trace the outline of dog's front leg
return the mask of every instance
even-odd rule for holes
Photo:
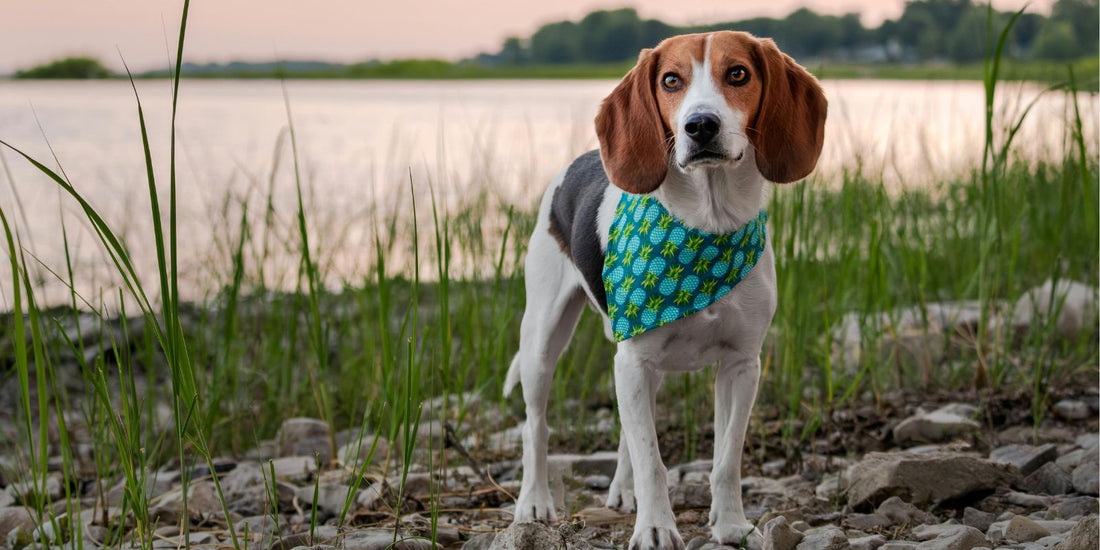
[[[761,534],[745,517],[741,489],[741,459],[746,432],[760,377],[760,364],[758,356],[750,357],[737,357],[720,365],[715,384],[715,443],[713,467],[711,476],[712,500],[710,522],[713,539],[724,544],[739,544],[743,542],[746,548],[759,550],[763,542]]]
[[[628,547],[632,550],[679,550],[685,547],[676,526],[671,507],[667,485],[667,471],[660,457],[654,418],[654,408],[650,393],[659,384],[661,375],[645,365],[625,346],[621,346],[615,357],[615,383],[620,417],[633,469],[637,513],[634,531]]]

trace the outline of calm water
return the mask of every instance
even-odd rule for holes
[[[429,182],[443,204],[453,204],[474,192],[487,191],[498,201],[531,206],[552,175],[576,155],[597,145],[591,122],[600,100],[613,88],[615,81],[293,81],[285,83],[300,156],[300,169],[320,237],[327,239],[335,276],[354,278],[371,256],[370,209],[407,208],[410,178],[425,199]],[[277,81],[184,81],[177,124],[181,245],[193,295],[209,290],[201,283],[226,264],[223,246],[225,198],[261,200],[274,173],[276,208],[286,218],[294,213],[293,163],[283,136],[288,125],[282,87]],[[145,173],[133,91],[125,82],[0,82],[0,138],[44,161],[52,158],[47,139],[69,179],[125,234],[137,258],[152,258]],[[881,174],[890,186],[928,185],[977,165],[983,141],[983,90],[977,82],[825,81],[830,106],[825,148],[818,171],[826,185],[843,170],[859,167],[866,173]],[[60,219],[69,225],[78,272],[89,280],[87,291],[107,285],[109,271],[89,234],[81,234],[73,201],[60,199],[55,186],[7,150],[1,151],[10,177],[0,177],[0,206],[12,217],[15,205],[14,186],[27,214],[17,219],[27,246],[51,266],[63,267]],[[1040,99],[1017,139],[1016,151],[1028,158],[1059,158],[1066,149],[1067,97],[1049,93]],[[159,179],[167,184],[170,85],[167,81],[138,82]],[[997,112],[1016,112],[1040,92],[1033,86],[1005,85]],[[1080,96],[1089,144],[1097,144],[1097,96]],[[0,307],[7,306],[9,275],[0,270]]]

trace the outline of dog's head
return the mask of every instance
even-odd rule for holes
[[[642,51],[637,64],[603,102],[595,120],[603,163],[612,183],[631,193],[649,193],[662,184],[669,169],[688,171],[703,167],[736,167],[751,154],[760,173],[770,182],[787,183],[803,178],[814,169],[821,152],[827,103],[816,79],[776,47],[771,39],[758,39],[744,32],[723,31],[714,33],[685,35],[669,38],[655,48]]]

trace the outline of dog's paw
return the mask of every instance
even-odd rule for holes
[[[722,544],[736,546],[750,550],[762,550],[764,539],[760,531],[751,524],[740,525],[732,524],[726,524],[724,525],[712,525],[711,529],[712,539]]]
[[[557,518],[552,497],[548,495],[544,498],[539,498],[522,494],[517,501],[513,521],[515,523],[526,523],[539,522],[548,524],[556,522]]]
[[[628,486],[624,483],[620,483],[613,481],[609,487],[609,490],[605,505],[608,508],[624,514],[628,514],[635,513],[636,509],[635,499],[632,487]]]
[[[669,527],[650,526],[636,525],[629,546],[629,550],[684,550],[685,545],[678,531],[675,526]]]

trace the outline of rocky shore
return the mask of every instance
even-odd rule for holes
[[[510,526],[511,506],[519,486],[519,430],[514,426],[485,437],[459,439],[448,423],[429,418],[419,436],[439,450],[433,463],[419,453],[405,475],[397,465],[398,445],[350,430],[334,434],[320,419],[297,418],[285,421],[276,438],[241,456],[214,460],[218,486],[207,467],[190,473],[188,510],[183,509],[180,472],[167,467],[150,475],[151,517],[157,526],[152,547],[249,548],[288,550],[299,548],[361,550],[433,548],[471,548],[623,548],[631,533],[634,516],[615,513],[601,506],[616,463],[614,451],[551,455],[551,483],[563,522],[556,526],[532,525]],[[991,426],[981,406],[958,402],[899,407],[906,415],[881,419],[863,435],[875,452],[820,441],[810,446],[826,450],[793,457],[768,457],[762,462],[751,456],[752,434],[743,487],[748,515],[764,534],[765,548],[776,550],[964,550],[982,548],[1032,550],[1097,548],[1098,487],[1100,483],[1097,393],[1094,389],[1056,401],[1052,417],[1039,426],[1010,421]],[[50,472],[45,485],[54,509],[41,519],[27,507],[36,489],[14,477],[15,457],[4,457],[0,480],[0,546],[7,549],[138,547],[132,516],[122,510],[123,484],[102,488],[91,479],[63,480],[59,472]],[[669,467],[670,488],[679,527],[690,550],[725,548],[707,540],[710,460],[696,460]],[[80,521],[82,541],[72,540],[72,521]],[[66,491],[81,508],[78,516],[66,504]],[[854,417],[869,411],[839,411],[833,416]],[[372,464],[364,463],[373,445]]]

